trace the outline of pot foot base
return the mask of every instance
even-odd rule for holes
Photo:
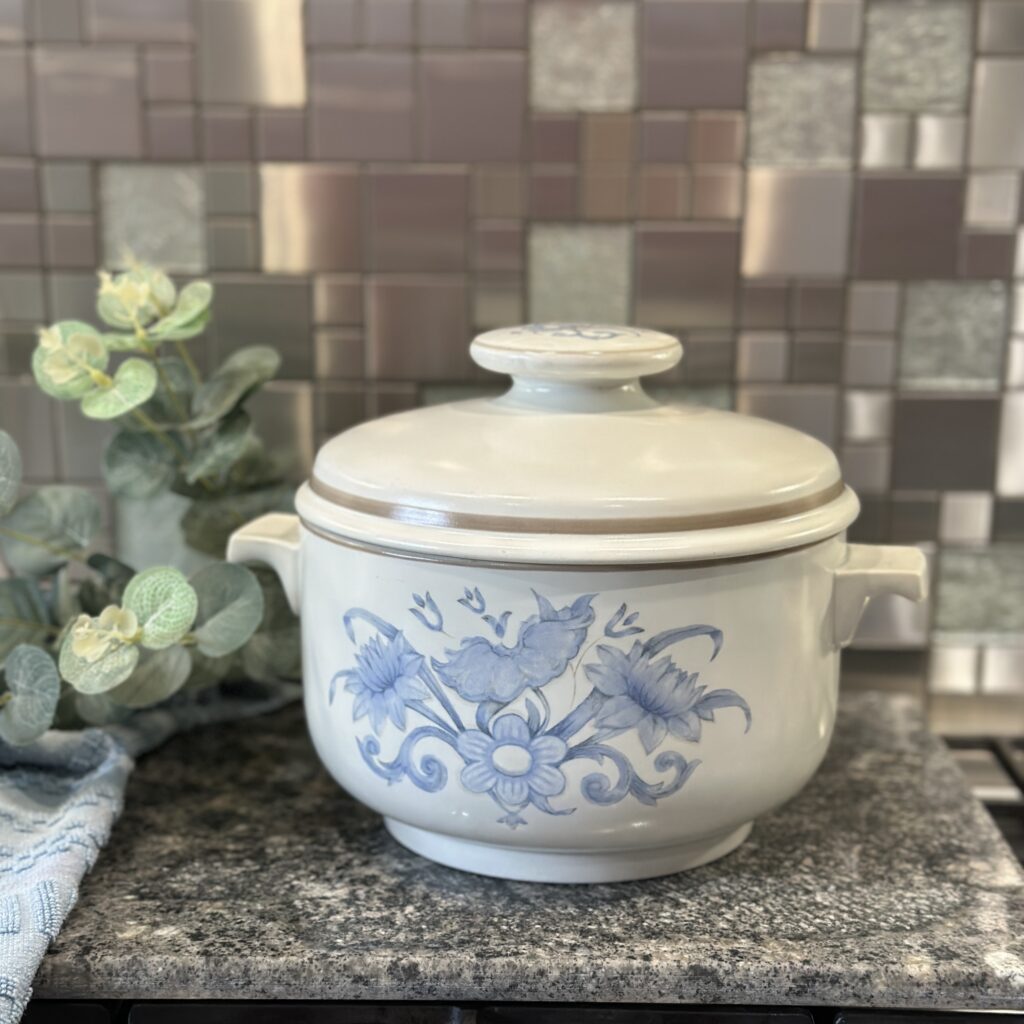
[[[385,817],[385,827],[399,843],[415,853],[450,867],[473,873],[514,880],[562,884],[615,882],[662,876],[697,867],[730,853],[746,839],[752,829],[752,821],[736,829],[685,844],[638,850],[593,852],[518,849],[456,838],[407,825]]]

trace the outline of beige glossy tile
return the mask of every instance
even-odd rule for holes
[[[939,541],[948,544],[977,544],[986,543],[990,540],[994,505],[993,494],[986,492],[950,492],[943,495],[940,502]]]
[[[30,118],[28,100],[28,65],[25,51],[21,49],[7,48],[0,50],[0,155],[28,155],[32,151]]]
[[[1024,645],[1017,638],[1011,645],[1003,646],[987,645],[982,648],[981,677],[981,692],[987,695],[1013,695],[1019,699],[1024,696]],[[1019,792],[1007,777],[1008,787],[1004,790],[1014,794],[1014,799],[1018,799]]]
[[[912,125],[908,114],[868,114],[861,118],[861,135],[860,166],[867,168],[902,168],[908,165]]]
[[[967,120],[963,115],[922,115],[917,118],[913,167],[921,169],[957,169],[963,166],[965,153]]]
[[[306,43],[311,48],[351,47],[357,43],[358,33],[358,18],[359,4],[358,0],[307,0],[305,15]]]
[[[142,153],[139,69],[135,53],[127,47],[96,46],[88,48],[40,47],[35,50],[33,59],[37,124],[37,145],[44,156],[137,157]]]
[[[887,440],[891,435],[892,411],[892,395],[886,391],[851,390],[844,392],[844,422],[843,433],[845,440],[860,442]]]
[[[361,325],[363,321],[363,282],[361,277],[354,275],[323,274],[315,276],[313,284],[313,311],[314,323],[321,325]]]
[[[582,120],[582,142],[581,155],[583,164],[624,163],[632,159],[634,148],[634,119],[631,114],[608,113],[583,115]],[[573,157],[560,157],[561,162]]]
[[[975,172],[968,176],[964,221],[967,226],[991,229],[1004,229],[1015,228],[1018,222],[1021,183],[1019,175],[1009,172]]]
[[[1012,391],[1003,396],[998,454],[996,487],[999,495],[1005,497],[1024,497],[1024,391]]]
[[[943,644],[934,647],[930,653],[928,679],[927,686],[930,693],[945,694],[971,694],[975,692],[978,683],[979,661],[979,649],[974,646],[956,646]]]
[[[736,380],[744,382],[780,382],[785,380],[788,374],[789,352],[789,336],[784,332],[749,331],[739,333],[737,343],[736,366]]]
[[[302,0],[200,0],[198,30],[199,93],[205,102],[251,104],[266,107],[300,106],[306,102],[306,72],[303,42]]]
[[[538,0],[530,6],[530,102],[533,109],[551,111],[611,111],[632,109],[636,92],[636,4],[619,0],[596,0],[583,4],[567,0]]]
[[[261,216],[263,269],[270,273],[302,273],[321,270],[356,270],[361,268],[363,247],[361,225],[362,192],[360,176],[356,168],[340,165],[263,164],[261,168]]]
[[[969,161],[972,167],[992,167],[997,168],[1024,167],[1024,123],[1015,113],[1015,99],[1024,94],[1024,59],[996,58],[981,58],[975,63],[974,80],[974,103],[972,115],[969,148]]]
[[[863,0],[810,0],[807,25],[807,48],[813,51],[838,53],[855,51],[860,47],[864,10]]]
[[[839,171],[788,170],[753,167],[748,169],[742,263],[742,274],[753,277],[786,275],[840,276],[846,269],[852,186],[850,174]]]
[[[740,162],[745,154],[746,118],[744,114],[728,112],[714,113],[697,113],[691,122],[691,158],[695,163],[729,164]]]

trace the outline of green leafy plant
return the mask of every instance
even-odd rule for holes
[[[42,485],[21,497],[21,458],[13,438],[0,430],[0,552],[11,575],[0,579],[0,740],[17,745],[33,741],[54,724],[63,727],[114,722],[141,708],[237,678],[296,678],[299,668],[297,623],[272,572],[216,561],[187,577],[175,567],[155,567],[139,572],[108,554],[91,549],[100,524],[100,506],[93,493],[68,485]],[[238,349],[204,380],[185,342],[200,335],[209,321],[213,290],[207,281],[194,281],[178,291],[167,274],[140,263],[115,276],[101,272],[97,308],[104,330],[80,321],[63,321],[41,330],[31,366],[41,390],[58,400],[77,402],[86,418],[114,420],[118,428],[103,453],[102,470],[111,493],[127,502],[173,491],[189,500],[181,525],[189,545],[219,559],[231,531],[260,512],[290,507],[292,494],[277,460],[266,451],[245,408],[246,400],[277,373],[281,359],[273,349],[261,345]]]

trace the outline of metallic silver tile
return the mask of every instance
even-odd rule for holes
[[[10,48],[0,50],[0,153],[7,155],[28,155],[32,152],[30,119],[29,112],[27,63],[25,50]]]
[[[94,201],[93,183],[90,165],[84,162],[44,162],[41,168],[41,176],[44,208],[49,212],[70,213],[92,213]]]
[[[1015,247],[1014,270],[1014,277],[1019,278],[1024,277],[1024,227],[1018,227]]]
[[[38,322],[45,318],[45,302],[42,277],[41,273],[30,271],[2,271],[0,275],[0,320]]]
[[[1024,696],[1024,647],[1018,639],[1013,645],[1002,646],[986,645],[981,652],[981,693],[986,694],[1005,694],[1019,697]],[[1011,784],[1008,789],[1014,793],[1015,787]]]
[[[53,480],[58,475],[52,413],[57,404],[40,391],[32,379],[20,381],[0,381],[0,428],[10,433],[20,448],[24,474],[27,479],[43,482]]]
[[[314,451],[313,384],[307,381],[288,381],[276,380],[268,383],[247,401],[246,409],[252,415],[255,427],[260,436],[273,439],[275,452],[282,453],[290,479],[297,481],[305,479],[312,465]]]
[[[1010,340],[1006,372],[1006,386],[1013,388],[1024,388],[1024,338],[1015,337]]]
[[[306,102],[306,74],[303,41],[302,0],[201,0],[199,7],[199,71],[200,95],[206,102],[251,104],[266,107],[300,106]]]
[[[847,167],[853,159],[855,86],[856,70],[853,59],[808,57],[787,54],[762,57],[755,60],[750,68],[749,128],[749,159],[753,165],[802,167]]]
[[[886,0],[869,5],[867,12],[862,92],[864,106],[867,111],[960,112],[966,109],[969,82],[972,6],[964,0],[909,0]]]
[[[140,92],[138,61],[133,50],[125,47],[96,46],[87,48],[37,47],[33,57],[38,149],[43,156],[92,157],[137,157],[142,155]]]
[[[1024,53],[1024,6],[1017,0],[982,0],[978,28],[978,48],[981,53],[1001,54]]]
[[[936,589],[936,629],[946,633],[979,635],[1024,632],[1024,603],[1019,599],[1024,590],[1024,545],[999,544],[984,548],[946,548],[942,550]]]
[[[982,58],[976,61],[974,77],[974,99],[970,133],[969,158],[971,167],[1024,167],[1024,120],[1018,116],[1017,101],[1024,92],[1024,59]]]
[[[914,159],[914,167],[920,169],[958,169],[963,165],[965,152],[967,120],[963,115],[922,115],[917,118]]]
[[[103,41],[171,43],[187,43],[192,41],[194,34],[190,0],[84,0],[86,7],[86,22],[90,38]]]
[[[869,333],[890,333],[896,330],[899,316],[900,286],[894,282],[854,282],[850,285],[847,325],[851,331]]]
[[[324,274],[315,276],[313,283],[313,313],[314,323],[326,325],[361,325],[363,321],[363,280],[357,275]]]
[[[632,229],[627,226],[599,225],[551,225],[535,224],[529,230],[529,315],[532,320],[588,320],[597,322],[622,323],[630,320],[629,304],[632,269]]]
[[[909,155],[911,131],[911,122],[909,116],[904,114],[866,114],[861,119],[861,140],[860,165],[865,168],[901,168],[907,166]]]
[[[256,213],[258,207],[257,198],[257,186],[255,170],[251,164],[233,164],[209,165],[204,170],[206,212],[210,215],[244,215]]]
[[[977,647],[967,646],[936,645],[930,652],[927,688],[930,693],[959,694],[974,694],[978,684],[979,660],[979,651]]]
[[[754,385],[738,387],[736,391],[736,408],[739,412],[762,417],[791,426],[810,434],[833,448],[837,439],[837,426],[839,394],[837,388],[811,385]]]
[[[994,496],[989,492],[965,492],[950,492],[943,494],[940,502],[939,539],[943,544],[981,544],[990,541],[994,504]]]
[[[746,382],[779,382],[786,379],[789,359],[789,336],[783,332],[752,331],[739,333],[737,344],[736,367],[736,380]]]
[[[1002,282],[915,282],[907,284],[902,326],[901,381],[906,386],[930,390],[941,389],[973,390],[997,388],[1002,368],[1006,331],[1008,298],[1006,287]]]
[[[1024,391],[1012,391],[1003,396],[997,469],[996,489],[999,495],[1005,497],[1024,497]]]
[[[79,0],[31,0],[28,6],[29,20],[29,28],[32,39],[39,42],[77,43],[81,38],[82,32],[81,13]]]
[[[636,4],[617,0],[596,0],[583,4],[567,0],[538,0],[530,6],[530,100],[532,109],[554,111],[612,111],[632,109],[636,92]]]
[[[100,194],[103,230],[103,259],[106,266],[124,266],[127,254],[155,263],[167,269],[189,273],[200,273],[206,266],[203,224],[204,202],[203,176],[198,168],[185,165],[131,165],[109,164],[101,169]]]
[[[1014,333],[1019,334],[1024,333],[1024,283],[1019,282],[1014,285],[1013,316],[1013,325],[1012,329]]]
[[[863,0],[810,0],[807,24],[807,46],[809,50],[828,52],[848,52],[858,50],[861,41],[863,14]]]
[[[209,220],[207,224],[207,260],[211,270],[235,270],[240,271],[257,269],[259,265],[259,232],[253,219],[245,217],[221,217]]]
[[[322,164],[262,164],[261,169],[261,213],[263,269],[268,272],[303,273],[313,270],[356,270],[361,268],[362,252],[361,228],[361,186],[358,171],[350,167]]]
[[[745,276],[841,276],[846,270],[851,208],[852,180],[848,173],[837,171],[787,170],[753,167],[748,170],[746,196],[747,212],[744,225],[742,271]]]
[[[317,328],[314,333],[314,356],[315,376],[317,380],[342,378],[359,380],[363,377],[365,359],[363,330],[356,327]]]
[[[896,341],[891,338],[865,336],[852,336],[847,339],[844,349],[843,379],[846,386],[863,387],[887,387],[894,381],[896,369]]]
[[[964,221],[968,226],[992,229],[1007,229],[1017,227],[1021,184],[1019,175],[1008,172],[975,172],[968,177]]]
[[[418,41],[422,47],[446,46],[457,47],[468,45],[469,41],[470,4],[468,0],[419,0]]]
[[[843,445],[840,456],[844,481],[860,495],[884,495],[889,489],[891,459],[891,447],[885,443],[868,443],[853,445]]]
[[[48,217],[43,226],[44,247],[47,265],[51,267],[94,269],[99,262],[97,252],[95,222],[91,216],[70,214],[59,214]]]
[[[849,441],[861,442],[887,440],[891,435],[892,411],[892,395],[886,391],[847,390],[844,394],[844,438]]]

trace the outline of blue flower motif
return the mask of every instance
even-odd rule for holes
[[[333,702],[335,682],[340,677],[346,678],[344,690],[355,695],[353,721],[369,715],[374,731],[379,734],[388,717],[400,731],[406,728],[406,705],[411,701],[424,699],[430,695],[427,687],[417,678],[424,664],[424,659],[408,643],[401,632],[396,632],[391,640],[383,640],[378,636],[373,637],[356,653],[356,667],[338,673],[332,681],[329,698]]]
[[[635,642],[628,655],[617,649],[603,644],[596,648],[601,664],[589,664],[584,667],[588,678],[606,699],[595,717],[595,725],[600,729],[619,731],[635,727],[646,753],[654,752],[669,731],[679,739],[696,742],[700,740],[702,721],[714,721],[714,709],[732,706],[744,709],[749,729],[750,711],[746,702],[733,691],[724,689],[707,692],[705,687],[697,685],[697,674],[680,670],[669,656],[658,659],[639,642]]]
[[[477,730],[471,730],[458,735],[457,750],[467,763],[461,774],[462,784],[473,793],[493,793],[500,802],[508,808],[524,806],[534,794],[543,800],[564,792],[566,780],[559,766],[567,754],[567,743],[554,735],[533,736],[525,719],[516,714],[505,714],[493,721],[490,734]]]
[[[515,645],[507,646],[479,636],[464,639],[459,650],[447,650],[448,662],[433,660],[432,665],[443,681],[467,700],[474,702],[492,701],[508,704],[529,687],[538,688],[561,676],[571,660],[577,655],[594,619],[593,594],[582,595],[569,606],[557,609],[543,596],[534,592],[539,612],[526,619],[521,626]]]

